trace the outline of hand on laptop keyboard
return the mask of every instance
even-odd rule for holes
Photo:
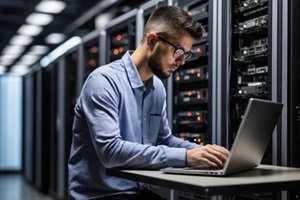
[[[211,145],[207,144],[209,145],[202,146],[198,148],[186,150],[186,166],[191,167],[197,167],[195,166],[205,165],[209,167],[224,167],[224,165],[230,153],[227,149],[221,146],[217,145]]]

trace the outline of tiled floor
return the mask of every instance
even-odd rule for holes
[[[43,194],[26,182],[21,174],[0,174],[0,200],[54,200],[54,199],[44,194]]]

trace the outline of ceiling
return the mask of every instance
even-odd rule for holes
[[[122,6],[131,8],[143,2],[137,0],[133,1],[93,0],[64,0],[67,6],[60,14],[54,14],[54,20],[49,24],[45,26],[43,30],[38,36],[34,36],[34,40],[27,46],[25,51],[12,63],[10,65],[6,65],[6,72],[9,72],[11,67],[16,63],[17,63],[21,56],[34,45],[47,45],[52,50],[60,44],[50,45],[45,43],[45,38],[50,33],[63,33],[69,38],[76,35],[78,36],[82,36],[95,29],[95,24],[94,20],[97,15],[104,11],[103,6],[108,9],[117,6],[121,10]],[[0,66],[1,64],[1,60],[2,50],[8,45],[11,38],[17,34],[17,30],[24,24],[27,16],[35,11],[35,6],[42,0],[0,0]],[[112,2],[109,7],[108,2]],[[119,12],[120,15],[123,12]]]

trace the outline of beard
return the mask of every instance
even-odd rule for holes
[[[153,55],[151,56],[150,57],[148,61],[148,65],[152,71],[158,78],[163,79],[167,79],[170,75],[171,74],[164,73],[163,70],[161,59],[160,54],[161,56],[161,49],[158,47],[155,51]]]

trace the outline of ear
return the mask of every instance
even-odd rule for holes
[[[155,46],[156,40],[156,34],[154,33],[149,33],[147,36],[146,43],[147,41],[147,46],[150,46],[148,47],[153,48]]]

